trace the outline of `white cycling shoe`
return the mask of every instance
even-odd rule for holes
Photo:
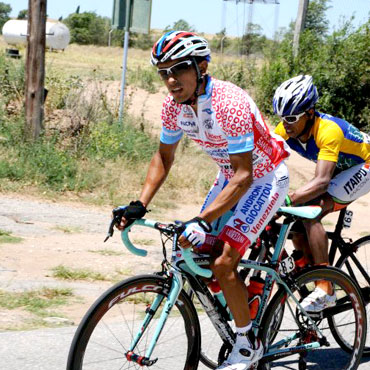
[[[318,313],[329,307],[335,306],[336,302],[336,297],[335,292],[331,295],[327,294],[322,288],[316,287],[313,292],[308,295],[301,303],[301,305],[305,311],[310,312]]]
[[[252,349],[246,345],[238,346],[234,344],[232,351],[225,362],[221,365],[215,370],[244,370],[248,369],[262,358],[263,354],[263,346],[260,340],[256,339]]]

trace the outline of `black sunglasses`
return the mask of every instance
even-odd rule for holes
[[[162,79],[168,79],[170,74],[176,77],[180,76],[183,73],[191,68],[193,62],[190,60],[184,60],[168,68],[162,68],[157,70],[158,73]]]

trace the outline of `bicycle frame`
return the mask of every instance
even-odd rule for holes
[[[355,255],[356,250],[352,246],[352,239],[348,242],[345,241],[342,236],[341,233],[343,229],[343,222],[346,211],[346,207],[340,211],[336,226],[334,232],[327,232],[328,238],[332,241],[329,250],[329,264],[334,266],[334,261],[337,250],[341,253],[339,258],[344,258],[348,257],[351,259],[365,279],[368,285],[370,285],[370,277],[365,270],[360,262]],[[347,259],[345,263],[345,264],[349,274],[356,282],[358,281],[356,275]],[[366,295],[361,288],[363,293],[363,297],[366,304],[370,302],[369,291]]]
[[[160,318],[149,346],[145,355],[145,364],[149,365],[155,363],[157,359],[149,360],[152,354],[159,337],[173,306],[174,306],[183,287],[183,276],[185,276],[218,333],[225,344],[231,346],[234,344],[235,336],[222,311],[225,308],[219,303],[215,303],[218,298],[214,298],[206,286],[186,265],[182,252],[178,249],[177,242],[178,237],[175,233],[173,239],[171,262],[171,267],[168,271],[168,274],[171,278],[171,284],[167,299],[160,315]],[[312,318],[307,313],[302,307],[297,299],[293,294],[288,286],[277,271],[279,266],[279,258],[294,220],[288,216],[282,225],[272,258],[271,263],[265,263],[242,259],[239,266],[266,272],[265,286],[256,318],[253,323],[253,329],[257,336],[263,315],[275,281],[285,289],[287,295],[291,297],[304,315],[318,334],[319,339],[325,338]],[[268,358],[274,356],[284,357],[292,354],[301,352],[319,348],[322,344],[319,341],[290,348],[280,349],[282,347],[287,345],[297,338],[297,333],[280,341],[270,348],[269,347],[263,358]],[[141,327],[135,337],[126,356],[131,361],[143,363],[142,357],[138,356],[134,352],[136,346],[164,298],[163,294],[158,296],[148,310]],[[209,264],[209,256],[201,255],[194,256],[194,262],[199,265]],[[139,220],[139,225],[157,228],[157,224],[152,221],[146,220]],[[290,306],[288,306],[294,317],[295,316]],[[128,239],[126,236],[126,244]]]

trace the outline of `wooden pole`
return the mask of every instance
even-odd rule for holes
[[[43,128],[43,122],[44,88],[45,66],[45,44],[46,14],[47,0],[29,0],[28,17],[27,48],[26,71],[25,96],[26,130],[29,138],[34,140],[38,138]]]
[[[299,3],[298,11],[295,26],[294,38],[293,43],[293,53],[294,57],[298,57],[299,43],[300,33],[303,31],[304,27],[307,10],[308,6],[309,0],[300,0]]]

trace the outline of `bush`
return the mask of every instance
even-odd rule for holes
[[[10,19],[9,16],[12,10],[12,9],[10,5],[3,2],[0,2],[0,33],[2,33],[2,28],[5,23]]]
[[[299,54],[295,60],[292,55],[292,41],[290,33],[286,35],[277,52],[270,49],[266,55],[266,60],[257,77],[256,94],[256,100],[261,110],[269,114],[273,114],[272,107],[272,97],[277,87],[285,80],[299,74],[308,74],[312,75],[319,92],[320,98],[316,108],[322,111],[345,119],[362,129],[369,130],[369,109],[370,78],[369,71],[370,49],[370,21],[354,30],[349,20],[330,36],[320,37],[312,30],[307,30],[301,34]]]
[[[109,124],[105,122],[101,122],[94,125],[90,130],[89,139],[87,145],[87,153],[91,156],[100,159],[116,159],[114,158],[122,157],[131,162],[147,162],[153,154],[157,146],[157,142],[152,139],[146,134],[143,132],[139,131],[130,124],[126,123],[122,126],[116,123],[113,124]]]
[[[151,93],[155,93],[158,89],[157,85],[159,84],[160,80],[158,74],[154,68],[143,68],[137,65],[137,68],[133,70],[128,68],[127,74],[128,78],[128,83],[139,87]]]
[[[25,74],[25,69],[23,60],[17,60],[6,57],[4,53],[0,53],[0,95],[6,106],[10,101],[15,100],[22,99],[24,94]]]
[[[211,62],[209,66],[211,75],[220,80],[229,81],[242,88],[249,90],[254,84],[255,67],[253,62],[249,59],[247,63],[243,60],[237,60],[234,62],[230,62],[222,64],[212,64]]]
[[[108,41],[108,34],[110,27],[110,22],[109,18],[105,17],[98,16],[95,12],[85,12],[81,13],[75,13],[71,14],[63,21],[68,27],[70,31],[71,35],[71,43],[84,44],[107,45]]]
[[[2,138],[0,145],[0,179],[7,179],[29,185],[34,185],[57,191],[72,191],[91,190],[98,185],[97,169],[104,166],[109,160],[120,160],[124,163],[136,164],[143,162],[147,163],[157,146],[157,141],[132,126],[128,117],[125,116],[125,121],[121,127],[117,122],[110,124],[104,121],[98,122],[93,122],[80,133],[78,137],[70,138],[66,141],[64,136],[57,134],[50,136],[44,135],[35,142],[24,141],[23,126],[23,117],[16,121],[12,120],[5,121],[0,127],[0,134]],[[78,148],[74,149],[77,144]]]
[[[50,72],[46,75],[45,81],[45,85],[48,90],[48,96],[46,102],[47,107],[52,110],[53,109],[64,109],[66,106],[68,97],[73,90],[80,89],[82,86],[82,79],[78,76],[69,76],[65,78],[58,73]]]

